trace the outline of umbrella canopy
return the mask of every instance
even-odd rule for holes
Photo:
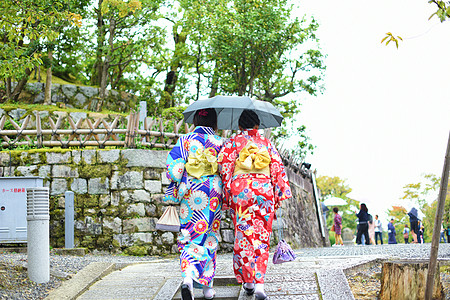
[[[330,197],[324,200],[323,203],[327,206],[341,206],[349,204],[343,199],[338,197],[332,196],[334,197]]]
[[[279,111],[270,103],[265,101],[255,100],[245,96],[217,96],[205,100],[196,100],[193,104],[189,105],[183,113],[185,122],[189,123],[193,123],[193,119],[196,111],[201,109],[212,108],[216,110],[218,120],[217,121],[218,129],[237,130],[239,118],[243,110],[246,109],[252,110],[256,112],[260,120],[260,128],[280,127],[283,117]]]

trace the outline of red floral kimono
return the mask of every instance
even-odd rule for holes
[[[239,283],[263,283],[269,258],[270,236],[272,232],[272,223],[276,209],[280,207],[281,201],[291,197],[291,191],[282,161],[277,151],[270,141],[259,134],[257,130],[245,130],[226,142],[219,155],[218,161],[223,183],[223,209],[230,209],[235,229],[235,236],[233,266],[236,278]]]

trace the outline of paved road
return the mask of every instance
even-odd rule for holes
[[[353,268],[357,268],[380,259],[423,259],[429,257],[430,244],[416,245],[399,245],[361,246],[351,246],[305,249],[296,250],[297,257],[296,261],[274,266],[270,260],[266,277],[266,290],[271,300],[304,299],[354,299],[350,291],[344,272]],[[112,272],[102,278],[93,284],[76,299],[82,300],[101,299],[158,299],[162,300],[179,299],[179,287],[181,283],[178,259],[165,259],[130,265]],[[249,300],[253,297],[245,297],[241,287],[235,283],[232,268],[232,256],[228,254],[221,254],[218,258],[215,285],[217,300],[228,299]],[[450,244],[441,244],[439,250],[439,258],[450,262]],[[201,291],[197,290],[196,299],[203,299]]]

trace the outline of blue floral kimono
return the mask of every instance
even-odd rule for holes
[[[191,277],[194,281],[196,287],[207,286],[212,287],[216,266],[216,252],[218,245],[218,238],[221,216],[222,194],[222,181],[217,170],[217,157],[223,143],[222,137],[216,136],[213,128],[197,126],[193,132],[180,137],[176,144],[169,154],[167,160],[167,177],[172,181],[165,194],[164,200],[180,203],[180,215],[181,231],[178,238],[178,248],[181,253],[180,258],[182,277]]]

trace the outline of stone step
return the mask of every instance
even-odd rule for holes
[[[214,286],[214,290],[216,291],[216,296],[215,296],[214,300],[237,300],[239,297],[239,295],[241,288],[240,284],[239,286]],[[203,297],[203,293],[201,289],[194,289],[194,298],[197,299],[206,299]],[[181,300],[181,292],[179,289],[172,299],[175,300]]]

